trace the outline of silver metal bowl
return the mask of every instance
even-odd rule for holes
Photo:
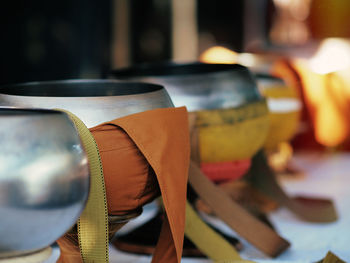
[[[111,71],[111,77],[119,79],[123,79],[156,83],[165,86],[175,106],[185,106],[191,111],[230,108],[238,107],[244,104],[261,100],[263,100],[257,88],[255,80],[253,76],[247,68],[237,64],[230,65],[228,64],[209,64],[199,63],[177,64],[166,63],[168,64],[152,64],[136,66],[131,68],[115,70]]]
[[[263,89],[274,88],[278,87],[279,88],[287,88],[286,84],[284,80],[278,77],[273,76],[269,74],[263,73],[257,73],[253,72],[258,84],[258,86],[262,86]]]
[[[69,229],[77,220],[85,205],[88,196],[89,186],[89,175],[87,159],[77,132],[74,126],[65,113],[49,110],[35,110],[6,108],[0,107],[0,240],[0,258],[15,256],[32,252],[49,246]]]
[[[167,92],[162,86],[153,84],[143,83],[122,82],[114,80],[68,80],[64,81],[58,81],[36,82],[0,87],[0,106],[8,106],[32,108],[43,108],[47,109],[58,108],[69,110],[80,118],[89,128],[98,125],[98,124],[131,114],[157,108],[164,108],[173,107],[173,104]]]
[[[60,81],[34,82],[0,87],[0,106],[53,109],[58,108],[70,111],[79,117],[89,128],[110,120],[127,115],[157,108],[166,108],[173,107],[173,103],[165,89],[159,85],[140,83],[121,82],[113,80],[68,80]],[[75,131],[72,127],[68,129],[65,124],[60,126],[44,115],[45,121],[41,125],[37,125],[35,121],[38,118],[33,118],[16,127],[20,132],[25,133],[11,141],[8,147],[12,144],[22,144],[20,140],[22,136],[26,136],[27,133],[32,134],[40,139],[41,131],[45,131],[44,127],[49,126],[52,136],[58,136],[58,138],[65,135],[77,136]],[[52,229],[44,228],[39,231],[41,221],[37,221],[38,225],[33,222],[33,227],[27,229],[26,227],[18,228],[18,233],[23,231],[24,235],[13,235],[12,239],[14,243],[13,247],[16,247],[16,242],[35,244],[37,239],[44,238],[51,235],[50,231],[55,231],[55,226],[51,225]],[[130,214],[112,219],[115,221],[123,222],[128,219],[135,217],[140,213],[130,210]],[[49,202],[41,214],[42,218],[49,217],[54,208],[50,209],[50,204]],[[33,179],[31,182],[33,188],[38,187],[47,186],[40,183],[41,176],[35,178],[38,184]],[[75,181],[71,181],[62,179],[67,189],[76,187]],[[32,209],[37,209],[29,205],[18,208],[26,211],[29,215]],[[55,215],[57,220],[66,220],[62,217],[69,217],[68,213],[62,213],[62,215]],[[45,152],[35,152],[42,159],[48,158],[52,155],[45,155]],[[46,188],[42,190],[54,193],[57,191],[56,188]],[[1,237],[0,240],[0,251],[7,251],[9,247],[8,245],[1,247]],[[43,137],[37,144],[41,147],[46,141]],[[6,219],[9,221],[17,214],[9,214]],[[65,114],[59,114],[47,114],[47,116],[65,116]],[[2,228],[6,226],[0,219],[0,235]],[[20,217],[16,222],[20,225],[24,217]],[[7,187],[5,183],[0,180],[0,187]],[[72,219],[76,220],[77,216],[74,213],[70,215]],[[43,173],[50,167],[43,166],[42,174]],[[63,229],[57,229],[62,236],[64,233]],[[29,154],[30,150],[35,150],[35,143],[32,149],[27,149]],[[42,195],[43,202],[48,196]],[[0,196],[3,200],[7,194],[3,197],[0,190]],[[13,171],[16,172],[17,167],[12,167]],[[81,164],[86,165],[86,159]],[[19,191],[15,189],[12,195]],[[56,139],[51,137],[46,140]],[[18,145],[18,151],[20,151],[20,145]],[[0,176],[6,177],[6,173]],[[23,249],[17,245],[17,249]],[[42,112],[52,112],[43,110]],[[60,236],[56,234],[56,239]],[[76,175],[71,174],[72,178]],[[69,186],[70,182],[74,185]],[[60,187],[59,183],[55,186]],[[6,154],[2,157],[5,158]]]

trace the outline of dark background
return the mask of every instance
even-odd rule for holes
[[[5,1],[1,3],[0,20],[1,39],[0,44],[1,53],[0,62],[0,84],[45,80],[81,78],[103,78],[110,68],[112,55],[111,44],[113,32],[112,22],[114,14],[112,0],[73,0],[50,1],[40,0],[28,1],[23,0],[19,1]],[[130,64],[171,60],[171,0],[163,0],[161,5],[157,0],[130,0]],[[243,49],[243,0],[222,0],[218,1],[200,0],[197,4],[197,20],[199,33],[204,32],[211,34],[217,43],[231,48],[238,51]]]

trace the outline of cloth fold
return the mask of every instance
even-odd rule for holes
[[[157,178],[168,220],[170,230],[172,239],[171,246],[168,241],[170,240],[164,235],[169,229],[163,226],[161,234],[156,249],[153,262],[180,262],[181,260],[185,223],[185,209],[188,172],[190,153],[189,130],[188,123],[187,110],[183,107],[179,108],[158,109],[137,114],[130,115],[107,123],[121,127],[132,139],[154,170]],[[174,261],[174,255],[178,259]],[[107,191],[107,200],[108,198],[108,189]]]
[[[167,217],[163,224],[161,234],[153,258],[152,262],[181,262],[185,223],[185,209],[190,149],[187,111],[185,107],[173,108],[157,109],[131,115],[103,123],[90,129],[99,148],[104,174],[109,215],[125,215],[138,209],[158,196],[160,189]],[[71,257],[78,248],[71,242],[67,242],[67,234],[58,241],[62,253],[69,253]],[[69,255],[65,258],[63,254],[58,262],[69,262]],[[76,257],[74,262],[78,262]]]

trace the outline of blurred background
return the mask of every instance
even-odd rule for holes
[[[1,33],[0,84],[45,80],[81,78],[102,78],[107,76],[110,69],[131,66],[135,64],[166,61],[200,61],[210,63],[240,63],[258,72],[267,72],[284,78],[288,84],[294,87],[303,102],[302,120],[299,129],[299,135],[304,133],[304,137],[296,136],[294,144],[298,146],[298,137],[303,139],[299,142],[305,147],[326,147],[332,149],[349,149],[350,121],[350,33],[350,1],[336,0],[222,0],[218,1],[202,0],[99,0],[68,0],[52,1],[36,0],[30,1],[3,1],[0,13],[0,27]]]
[[[36,80],[90,77],[100,77],[111,68],[123,67],[138,63],[172,60],[179,61],[196,61],[204,51],[215,46],[222,46],[237,52],[269,52],[311,57],[316,50],[314,46],[324,39],[334,37],[346,39],[350,37],[350,29],[348,22],[350,11],[350,1],[336,0],[222,0],[215,2],[208,0],[145,0],[141,1],[129,0],[79,0],[71,1],[67,0],[55,1],[36,0],[32,1],[20,0],[16,1],[3,1],[0,18],[1,36],[0,83],[9,83]]]

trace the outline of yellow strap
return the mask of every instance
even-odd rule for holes
[[[239,263],[243,262],[247,263],[252,261],[243,260],[233,246],[221,236],[213,230],[207,226],[197,214],[191,206],[187,200],[186,205],[186,217],[185,234],[206,256],[215,261],[222,262],[222,263],[226,262]]]
[[[108,234],[108,212],[106,194],[102,164],[98,148],[96,143],[92,135],[89,130],[79,118],[73,114],[64,110],[60,110],[67,114],[74,123],[78,131],[88,157],[90,173],[90,190],[87,204],[78,221],[78,231],[80,251],[83,261],[87,263],[94,262],[94,263],[105,262],[109,262],[108,245],[109,241]]]
[[[329,251],[326,256],[323,260],[316,262],[319,263],[345,263],[345,261],[344,261],[331,252]]]

